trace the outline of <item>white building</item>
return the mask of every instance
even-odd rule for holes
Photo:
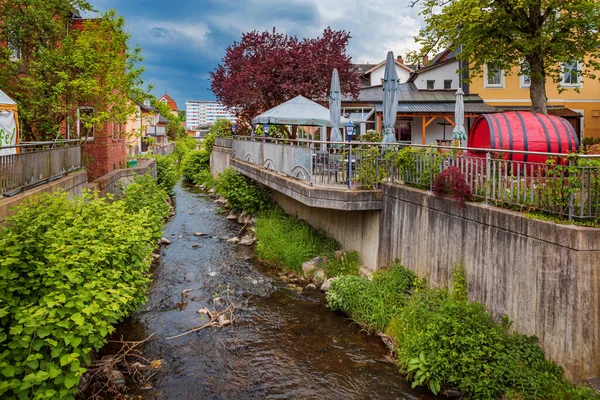
[[[190,130],[194,130],[201,126],[212,125],[218,119],[226,119],[232,122],[236,121],[235,116],[221,103],[216,101],[202,100],[190,100],[186,102],[186,129]]]

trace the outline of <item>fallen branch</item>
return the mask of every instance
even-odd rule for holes
[[[167,340],[171,340],[176,339],[201,330],[210,327],[222,327],[232,325],[235,319],[234,315],[235,307],[227,294],[227,307],[221,311],[216,310],[216,303],[220,303],[224,300],[219,297],[215,297],[213,300],[213,306],[215,309],[212,311],[205,307],[197,312],[200,314],[206,314],[210,319],[210,321],[202,325],[197,326],[181,334],[164,339]]]

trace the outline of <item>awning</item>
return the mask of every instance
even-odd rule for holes
[[[296,125],[299,126],[330,126],[330,113],[328,109],[302,96],[297,97],[281,104],[257,116],[252,119],[252,124]],[[341,125],[348,123],[348,119],[342,117],[340,121]]]
[[[450,114],[454,115],[455,107],[455,102],[450,103],[399,103],[397,109],[397,113],[416,114]],[[465,110],[465,114],[478,114],[493,113],[498,111],[497,108],[484,103],[464,103]],[[380,113],[383,112],[383,104],[377,102],[376,107],[376,111]]]

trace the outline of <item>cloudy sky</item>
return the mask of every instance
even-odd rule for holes
[[[184,109],[186,100],[215,99],[210,89],[209,74],[220,62],[228,46],[240,38],[242,32],[271,30],[274,26],[280,32],[303,37],[316,37],[328,26],[338,30],[342,29],[350,32],[352,37],[348,51],[355,63],[377,63],[384,60],[388,49],[396,55],[415,49],[414,38],[423,23],[416,10],[408,6],[409,0],[179,0],[175,1],[155,0],[90,0],[99,12],[112,7],[126,19],[128,29],[132,37],[131,44],[138,44],[142,47],[145,58],[145,81],[155,84],[154,94],[160,97],[166,90],[177,102],[180,109]]]

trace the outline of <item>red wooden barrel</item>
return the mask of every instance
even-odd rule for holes
[[[579,145],[577,136],[572,126],[568,121],[561,117],[525,112],[507,112],[502,113],[487,114],[479,116],[474,123],[468,135],[468,147],[490,149],[518,150],[549,153],[575,153],[578,149]],[[513,153],[505,157],[510,160],[527,162],[546,163],[547,156]],[[485,156],[485,152],[469,152],[475,156]]]

